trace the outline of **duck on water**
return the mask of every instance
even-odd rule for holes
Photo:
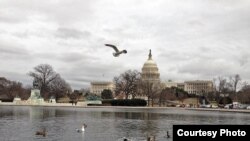
[[[85,131],[85,128],[88,126],[85,124],[83,124],[81,128],[82,129],[76,129],[76,131],[80,133]]]
[[[40,135],[44,137],[46,136],[46,129],[44,127],[42,131],[36,131],[36,134],[34,135]]]

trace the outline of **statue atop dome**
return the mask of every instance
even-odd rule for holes
[[[149,56],[148,60],[152,60],[151,48],[149,51],[149,55],[147,56]]]

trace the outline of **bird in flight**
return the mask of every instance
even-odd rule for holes
[[[123,50],[119,51],[117,47],[114,45],[110,44],[106,44],[104,45],[112,48],[116,51],[113,53],[114,58],[115,57],[119,57],[118,56],[123,53],[126,54],[127,52],[127,50]]]

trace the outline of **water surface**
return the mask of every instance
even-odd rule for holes
[[[3,141],[60,141],[117,141],[122,140],[122,137],[126,137],[135,141],[140,141],[145,140],[147,136],[155,135],[157,141],[161,141],[172,140],[172,138],[166,138],[166,131],[169,131],[172,136],[172,126],[176,124],[250,124],[250,114],[246,113],[218,112],[220,111],[194,111],[182,109],[160,109],[126,108],[87,108],[65,107],[40,107],[18,106],[0,106],[0,140]],[[45,137],[35,135],[35,132],[44,128],[46,128],[47,132],[47,136]],[[85,133],[77,133],[76,129],[81,127],[82,123],[86,123],[87,127]]]

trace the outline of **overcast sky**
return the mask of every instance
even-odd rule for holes
[[[152,49],[153,60],[157,63],[160,73],[160,77],[162,81],[166,81],[170,79],[174,81],[197,80],[211,80],[217,76],[228,76],[236,74],[240,74],[241,78],[246,81],[250,81],[250,0],[43,0],[0,0],[0,76],[15,81],[20,81],[25,85],[32,84],[32,79],[26,74],[39,64],[49,64],[71,85],[73,89],[78,89],[88,87],[91,81],[112,81],[114,76],[118,75],[129,69],[141,71],[141,69],[148,56],[149,49]],[[106,43],[115,44],[121,49],[127,49],[128,53],[116,58],[112,56],[113,50],[103,45]]]

